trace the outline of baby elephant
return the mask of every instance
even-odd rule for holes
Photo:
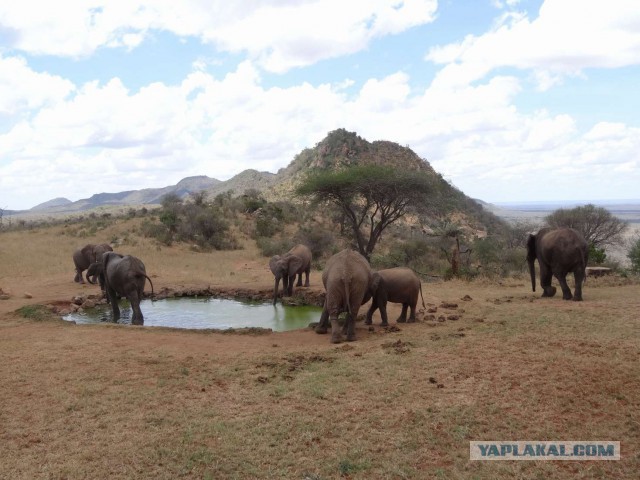
[[[83,248],[75,250],[72,256],[75,268],[76,274],[73,280],[78,283],[84,283],[84,280],[82,276],[82,272],[87,269],[92,263],[101,262],[103,253],[114,250],[112,248],[109,244],[104,243],[100,244],[86,244]],[[89,281],[89,283],[95,283],[95,277],[93,282]]]
[[[128,255],[124,256],[113,252],[103,253],[102,263],[96,262],[90,266],[89,271],[93,275],[98,275],[105,286],[109,302],[112,306],[113,320],[117,321],[120,317],[118,302],[118,297],[125,297],[129,300],[133,313],[131,321],[133,325],[143,325],[144,321],[140,305],[146,280],[149,280],[153,292],[153,285],[150,278],[146,274],[145,266],[139,258]]]
[[[302,286],[302,274],[305,273],[306,279],[304,286],[309,288],[309,277],[312,258],[312,254],[309,248],[302,244],[298,244],[282,256],[278,255],[271,258],[269,264],[270,269],[275,278],[273,301],[274,306],[277,300],[279,283],[282,278],[283,284],[283,295],[291,296],[296,275],[298,276],[297,287]]]
[[[421,282],[417,275],[411,269],[403,267],[399,267],[389,269],[381,270],[377,272],[383,280],[373,296],[371,304],[366,316],[365,324],[371,325],[373,313],[379,308],[382,320],[381,326],[388,326],[386,307],[387,302],[400,303],[403,305],[401,314],[396,321],[400,323],[409,322],[415,322],[415,312],[419,293],[422,300],[422,306],[425,307],[424,300],[422,295]],[[411,308],[409,318],[407,319],[407,308]]]

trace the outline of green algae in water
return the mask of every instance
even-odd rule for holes
[[[220,329],[254,327],[269,328],[275,331],[284,331],[305,328],[312,322],[319,321],[322,308],[313,306],[284,306],[280,304],[248,302],[226,299],[181,297],[181,298],[157,300],[158,301],[144,300],[141,303],[145,326],[193,329]],[[78,324],[93,324],[112,321],[112,314],[109,305],[103,305],[96,308],[70,314],[63,317],[66,321],[74,321]],[[121,317],[117,323],[130,324],[132,311],[127,301],[120,301]]]

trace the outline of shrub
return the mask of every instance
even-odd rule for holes
[[[588,255],[589,261],[599,265],[603,264],[605,261],[607,256],[605,252],[604,248],[598,248],[593,243],[589,245]]]
[[[636,273],[640,274],[640,237],[637,237],[632,243],[631,247],[627,255],[631,262],[631,270]]]

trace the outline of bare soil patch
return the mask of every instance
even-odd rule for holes
[[[16,309],[35,305],[66,306],[74,296],[94,294],[98,287],[73,283],[71,253],[77,244],[95,239],[75,239],[53,230],[0,234],[0,287],[9,298],[0,302],[0,478],[130,479],[221,478],[476,478],[480,479],[535,478],[636,478],[640,467],[640,317],[640,286],[629,279],[588,279],[582,303],[542,298],[532,293],[524,280],[423,283],[424,296],[436,313],[420,312],[417,323],[383,328],[377,313],[371,327],[357,322],[357,342],[335,346],[309,329],[260,335],[239,335],[114,325],[75,325],[59,320],[17,315]],[[160,248],[144,239],[119,249],[143,258],[157,291],[177,292],[202,291],[269,295],[273,284],[266,262],[251,245],[239,252],[195,253],[184,247]],[[469,440],[620,440],[623,460],[615,462],[469,462]],[[322,294],[320,272],[312,271],[309,295]],[[390,303],[389,319],[397,318],[401,309]]]

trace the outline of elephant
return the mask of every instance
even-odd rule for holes
[[[109,244],[103,243],[98,245],[92,244],[88,244],[81,248],[76,250],[73,254],[73,260],[76,270],[76,274],[74,278],[74,282],[83,284],[84,282],[82,272],[87,269],[92,263],[101,261],[103,253],[114,250],[112,248]],[[89,283],[95,283],[95,277],[93,282]]]
[[[373,296],[371,305],[367,313],[365,324],[372,325],[372,317],[375,310],[379,308],[382,320],[381,326],[388,326],[386,307],[387,302],[400,303],[403,305],[401,314],[396,321],[400,323],[408,322],[412,323],[416,321],[415,312],[419,293],[422,300],[422,306],[425,308],[424,300],[422,295],[421,282],[419,278],[411,268],[402,267],[386,269],[377,271],[383,281],[384,287],[379,287]],[[410,314],[407,320],[407,308],[410,308]]]
[[[145,266],[139,258],[129,255],[123,255],[113,252],[105,252],[102,258],[102,262],[95,262],[88,268],[92,275],[99,275],[104,283],[109,302],[112,306],[113,320],[117,321],[120,317],[118,302],[118,297],[126,297],[130,302],[133,313],[131,321],[133,325],[144,325],[144,319],[140,307],[146,279],[150,283],[153,295],[153,285],[151,280],[146,274]],[[89,281],[89,272],[86,277]]]
[[[274,291],[273,296],[273,303],[275,306],[277,298],[279,283],[282,278],[283,284],[283,295],[288,296],[292,296],[293,285],[296,275],[298,275],[297,287],[302,286],[302,273],[304,272],[306,276],[305,287],[309,287],[309,277],[312,258],[311,250],[305,245],[299,243],[282,256],[278,255],[274,256],[270,259],[269,266],[271,271],[275,277]]]
[[[346,341],[355,341],[355,322],[360,306],[366,303],[385,282],[377,272],[372,271],[368,262],[360,253],[347,249],[334,255],[329,259],[323,272],[322,279],[326,292],[324,304],[320,321],[314,331],[319,334],[327,333],[329,322],[332,330],[331,343],[342,343],[342,333],[346,332]],[[347,312],[347,318],[341,333],[338,323],[338,315],[343,312]]]
[[[530,234],[527,241],[527,260],[530,272],[532,289],[535,293],[536,287],[535,270],[534,263],[537,258],[540,270],[540,284],[543,290],[542,297],[553,297],[557,289],[551,285],[552,275],[556,277],[560,284],[564,300],[582,301],[582,285],[586,276],[586,267],[588,259],[588,248],[587,243],[581,234],[572,228],[556,228],[546,227],[539,230],[537,234]],[[566,280],[566,275],[573,271],[575,282],[575,292],[573,296]]]

